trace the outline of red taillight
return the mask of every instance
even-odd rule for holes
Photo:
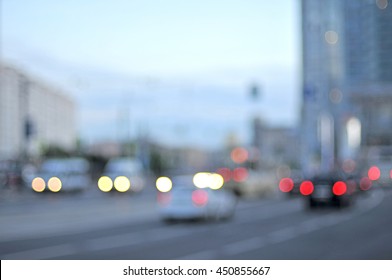
[[[200,189],[192,192],[192,199],[193,203],[197,206],[204,206],[208,201],[208,195],[206,191]]]
[[[294,183],[292,179],[290,178],[282,178],[280,181],[279,185],[279,189],[283,192],[289,192],[293,189],[294,185]]]
[[[158,203],[162,205],[166,205],[170,203],[171,199],[171,194],[169,193],[165,193],[159,192],[157,195],[157,199]]]
[[[332,190],[334,195],[339,196],[344,195],[347,191],[347,187],[346,183],[345,183],[341,181],[337,181],[339,182],[335,182],[335,184],[333,186]]]
[[[380,170],[377,166],[374,166],[370,167],[370,168],[368,172],[368,176],[370,180],[374,181],[379,179],[381,174]]]
[[[234,181],[238,182],[242,182],[246,180],[248,177],[248,170],[246,168],[242,167],[238,167],[233,170],[233,174],[232,174]]]
[[[314,189],[313,183],[310,181],[305,181],[301,183],[300,187],[300,191],[302,195],[307,196],[313,193]]]
[[[364,191],[366,191],[370,189],[372,185],[372,181],[367,177],[363,177],[360,181],[360,189]]]
[[[224,182],[228,182],[230,181],[232,177],[232,173],[230,169],[228,168],[221,168],[217,170],[217,173],[221,175],[224,179]]]

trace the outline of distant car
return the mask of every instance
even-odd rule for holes
[[[98,186],[101,191],[106,192],[114,191],[123,192],[139,192],[143,190],[145,186],[144,169],[142,163],[138,160],[134,158],[124,157],[120,157],[118,158],[114,158],[109,160],[105,166],[103,174],[98,182]]]
[[[48,159],[44,161],[38,171],[35,175],[31,185],[33,190],[37,192],[49,191],[52,192],[70,192],[83,191],[87,189],[91,186],[91,180],[89,172],[90,168],[89,163],[85,158],[58,158]]]
[[[357,183],[355,179],[347,177],[345,175],[338,173],[327,173],[325,174],[320,174],[313,177],[309,180],[304,180],[300,185],[300,192],[305,198],[306,203],[309,208],[314,208],[321,205],[329,205],[338,207],[342,207],[349,206],[352,202],[354,198],[354,195],[357,189]]]
[[[223,189],[216,190],[209,188],[197,188],[193,183],[192,176],[178,176],[173,179],[173,188],[168,192],[163,193],[161,192],[158,193],[158,203],[160,216],[164,221],[168,222],[176,220],[213,219],[228,219],[234,216],[237,201],[235,195],[230,191]]]

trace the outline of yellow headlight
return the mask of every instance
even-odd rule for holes
[[[51,190],[53,192],[58,192],[60,191],[62,187],[62,183],[60,179],[57,177],[53,177],[51,178],[50,178],[48,182],[48,186],[49,190]]]
[[[156,180],[156,188],[161,192],[169,192],[172,188],[172,182],[170,178],[166,177],[161,177]]]
[[[124,176],[120,176],[116,178],[114,182],[114,187],[115,187],[117,191],[121,192],[125,192],[129,190],[130,188],[130,182],[128,178]]]
[[[36,192],[42,192],[44,191],[46,186],[45,182],[42,178],[38,177],[37,177],[32,180],[32,189]]]

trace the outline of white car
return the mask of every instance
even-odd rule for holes
[[[39,192],[47,191],[56,192],[68,192],[83,191],[91,186],[91,180],[89,172],[90,168],[89,162],[85,159],[81,158],[54,158],[45,160],[34,177],[31,186],[34,191]]]
[[[177,176],[172,179],[173,187],[169,192],[158,192],[158,205],[160,217],[165,221],[201,219],[230,219],[234,214],[237,200],[235,195],[230,191],[222,189],[216,190],[209,188],[197,188],[193,183],[193,176]]]
[[[109,160],[104,169],[103,176],[99,179],[98,184],[99,189],[104,192],[107,192],[115,190],[119,192],[139,192],[143,190],[145,186],[144,169],[142,163],[138,160],[134,158],[124,157],[117,158],[113,158]]]

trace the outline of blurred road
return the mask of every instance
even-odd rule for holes
[[[155,192],[151,189],[141,194],[132,196],[106,194],[93,190],[83,194],[70,195],[25,193],[2,195],[0,202],[0,259],[173,259],[392,259],[392,190],[376,190],[366,195],[360,196],[352,207],[341,210],[331,209],[305,210],[303,202],[300,198],[289,198],[279,195],[255,201],[240,201],[234,219],[227,221],[175,223],[167,225],[159,220],[155,203]]]

